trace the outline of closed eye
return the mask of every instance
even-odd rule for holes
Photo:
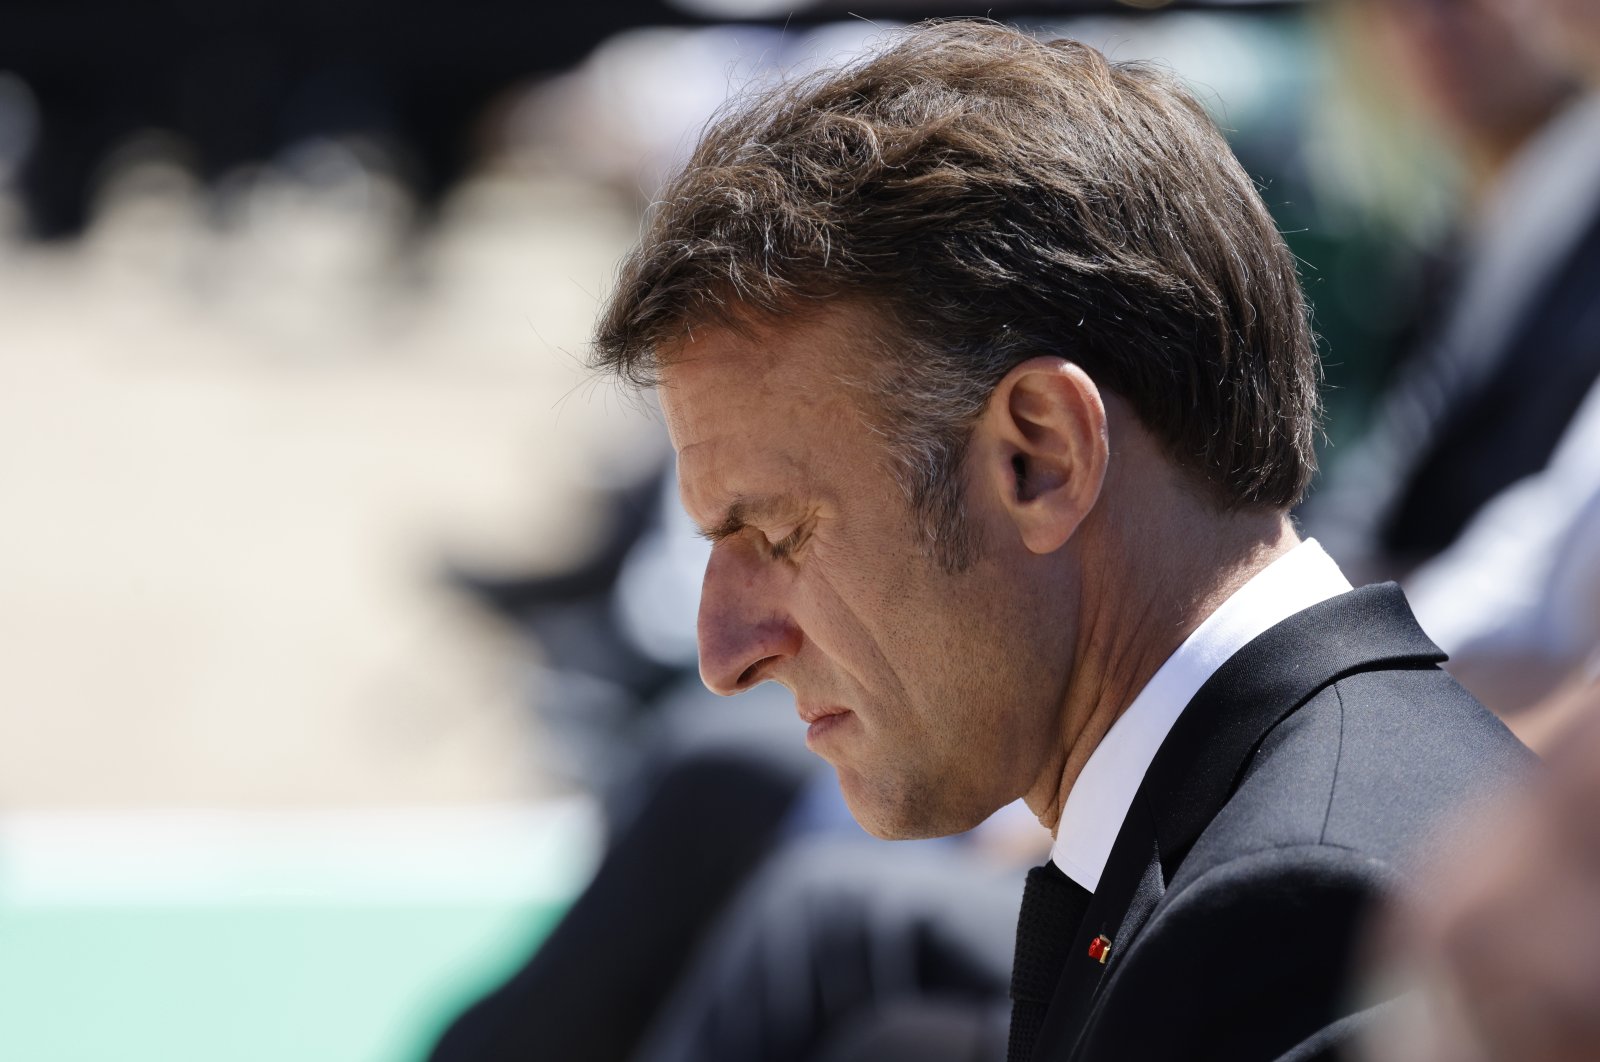
[[[808,528],[803,523],[787,536],[774,543],[768,543],[767,552],[771,558],[780,560],[789,558],[800,545]]]

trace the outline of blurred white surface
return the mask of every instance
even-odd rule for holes
[[[155,146],[143,145],[108,183],[97,222],[83,242],[61,246],[0,243],[0,806],[324,806],[518,800],[536,792],[517,640],[453,598],[436,576],[445,555],[497,570],[546,570],[579,552],[593,528],[593,488],[658,458],[657,426],[581,368],[596,301],[636,226],[631,206],[567,182],[490,172],[461,187],[420,245],[402,246],[400,193],[338,145],[309,146],[300,167],[239,179],[211,202]]]
[[[381,906],[517,903],[562,905],[582,887],[598,858],[602,826],[598,809],[587,798],[569,797],[533,805],[301,811],[225,811],[37,812],[0,815],[0,912],[43,907],[207,907],[299,904]]]

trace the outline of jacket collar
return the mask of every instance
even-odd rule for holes
[[[1420,629],[1398,585],[1388,583],[1355,590],[1297,613],[1259,636],[1231,658],[1203,685],[1173,727],[1147,772],[1140,791],[1150,807],[1166,881],[1234,790],[1247,764],[1269,731],[1323,687],[1360,671],[1434,666],[1447,658]]]
[[[1305,609],[1261,634],[1222,665],[1193,697],[1161,745],[1124,820],[1103,875],[1073,945],[1039,1039],[1040,1045],[1076,1043],[1106,975],[1125,955],[1199,835],[1228,801],[1252,756],[1270,731],[1320,690],[1344,677],[1363,671],[1434,666],[1447,658],[1422,632],[1397,585],[1389,583],[1357,589]],[[1112,942],[1108,964],[1089,957],[1089,944],[1104,933]]]

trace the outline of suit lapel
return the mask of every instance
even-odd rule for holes
[[[1150,803],[1165,880],[1169,881],[1194,842],[1232,794],[1249,762],[1268,733],[1321,689],[1348,675],[1370,670],[1433,667],[1447,658],[1419,628],[1398,586],[1388,583],[1357,589],[1308,608],[1264,632],[1222,665],[1196,693],[1157,752],[1138,792]]]
[[[1318,691],[1341,678],[1365,670],[1435,666],[1446,658],[1417,626],[1399,588],[1392,583],[1358,589],[1307,608],[1263,633],[1223,664],[1190,701],[1157,752],[1122,825],[1102,877],[1072,948],[1039,1038],[1041,1060],[1048,1044],[1053,1057],[1066,1058],[1063,1048],[1077,1043],[1109,973],[1113,973],[1160,901],[1184,857],[1233,792],[1256,749],[1272,729]],[[1089,944],[1103,933],[1112,943],[1105,964],[1090,955]]]

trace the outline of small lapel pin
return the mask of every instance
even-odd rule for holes
[[[1113,943],[1110,938],[1102,934],[1089,943],[1088,956],[1102,965],[1107,964]]]

